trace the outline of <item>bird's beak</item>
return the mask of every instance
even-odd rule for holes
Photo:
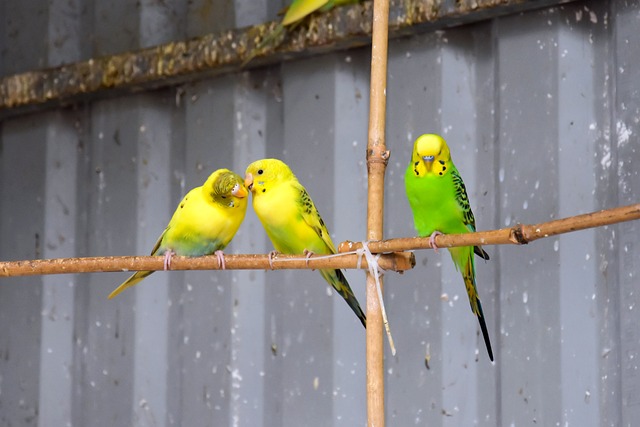
[[[253,187],[253,177],[251,173],[247,173],[245,177],[245,181],[244,181],[246,188],[250,191],[252,191]]]
[[[243,185],[237,184],[237,188],[232,191],[232,195],[239,198],[244,198],[248,196],[248,192],[246,187]]]
[[[431,172],[434,159],[434,156],[422,156],[423,161],[425,162],[425,166],[428,172]]]

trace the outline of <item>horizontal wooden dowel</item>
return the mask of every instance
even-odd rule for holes
[[[531,225],[521,225],[497,230],[455,235],[441,235],[436,237],[436,244],[441,247],[506,244],[525,244],[538,239],[580,230],[640,219],[640,204],[627,206]],[[163,269],[163,256],[128,256],[126,257],[105,257],[12,261],[0,262],[0,277],[4,277],[51,274],[66,274],[96,272],[109,272]],[[384,269],[401,272],[412,268],[415,264],[414,255],[400,251],[430,248],[429,239],[413,237],[368,242],[368,249],[374,253],[394,253],[381,256],[377,263]],[[349,254],[333,258],[311,257],[308,263],[301,255],[286,255],[278,254],[273,263],[273,269],[357,268],[359,255]],[[267,255],[225,255],[227,269],[271,269]],[[191,258],[175,256],[172,260],[172,270],[205,270],[220,269],[215,256]],[[340,252],[354,251],[362,247],[360,242],[347,241],[340,244]],[[361,268],[367,268],[366,258],[362,257]]]
[[[484,245],[511,244],[525,244],[540,239],[565,233],[640,219],[640,204],[635,204],[551,221],[532,225],[519,224],[512,227],[489,231],[461,234],[438,235],[435,239],[436,245],[443,248],[450,247]],[[371,253],[381,253],[430,248],[429,237],[414,237],[412,238],[397,238],[379,241],[371,241],[367,245]],[[339,252],[347,252],[357,250],[363,246],[360,242],[344,241],[339,246]]]
[[[68,274],[98,272],[115,272],[145,270],[157,271],[163,270],[164,256],[123,256],[121,257],[103,257],[67,258],[0,262],[0,277],[8,277],[53,274]],[[359,255],[355,254],[349,254],[328,258],[311,256],[308,261],[301,255],[288,255],[278,254],[273,259],[273,269],[319,269],[323,268],[350,269],[357,268]],[[267,255],[225,255],[226,270],[252,269],[265,270],[271,269]],[[171,261],[171,270],[212,270],[221,269],[215,256],[191,257],[174,256]],[[381,256],[378,261],[378,265],[383,269],[401,272],[413,268],[415,261],[413,254],[400,252]],[[362,256],[360,268],[368,268],[366,258]]]

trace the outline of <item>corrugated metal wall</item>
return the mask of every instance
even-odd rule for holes
[[[159,272],[113,301],[105,297],[127,274],[96,274],[0,279],[0,426],[224,426],[365,426],[365,333],[345,303],[332,293],[316,272],[302,271]],[[368,106],[369,48],[361,48],[163,89],[12,118],[0,123],[0,259],[147,254],[183,194],[221,166],[241,172],[254,160],[270,155],[286,160],[309,190],[337,241],[365,239],[366,171],[364,160]],[[640,0],[589,1],[522,13],[390,42],[387,146],[393,151],[386,180],[386,237],[414,235],[402,177],[413,139],[423,132],[440,132],[447,138],[470,195],[480,230],[529,223],[637,202],[640,191]],[[446,253],[418,252],[418,267],[404,275],[386,274],[386,306],[399,354],[386,357],[386,400],[388,425],[493,425],[632,426],[640,420],[640,256],[640,223],[633,222],[543,240],[524,247],[488,247],[492,261],[478,264],[478,279],[496,355],[495,365],[488,359],[460,279]],[[274,2],[224,1],[103,2],[12,0],[0,3],[0,76],[270,20],[281,5]],[[263,253],[272,249],[251,209],[228,253]],[[364,273],[346,272],[359,300],[364,303]]]

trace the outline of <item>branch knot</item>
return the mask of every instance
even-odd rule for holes
[[[525,234],[522,224],[517,224],[517,225],[511,228],[509,235],[509,240],[514,243],[517,244],[523,245],[524,244],[528,244],[529,242]]]
[[[377,163],[381,163],[386,166],[390,157],[390,150],[384,150],[378,147],[374,147],[367,150],[367,164]]]

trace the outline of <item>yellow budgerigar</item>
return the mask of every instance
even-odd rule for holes
[[[308,193],[285,163],[277,159],[263,159],[250,164],[246,170],[245,185],[253,194],[253,207],[267,234],[277,251],[287,254],[304,254],[313,253],[321,255],[334,254],[336,251],[326,226]],[[359,304],[342,271],[338,269],[324,269],[319,271],[327,282],[343,297],[366,328],[366,317]]]
[[[262,49],[270,46],[273,50],[284,42],[286,34],[302,22],[308,16],[317,11],[322,12],[326,12],[336,7],[357,3],[362,0],[293,0],[291,4],[287,7],[281,22],[269,33],[265,35],[263,40],[253,49],[248,54],[242,65],[248,64]]]
[[[171,255],[192,256],[201,256],[215,253],[222,268],[224,268],[224,259],[222,251],[234,237],[244,218],[248,202],[248,192],[241,176],[227,169],[220,169],[212,173],[204,184],[193,189],[183,198],[166,228],[151,251],[151,255],[165,255],[165,270],[170,269]],[[113,298],[125,289],[138,283],[154,272],[152,271],[138,271],[130,277],[111,293],[108,298]]]
[[[320,11],[325,12],[337,6],[340,6],[352,4],[359,2],[361,0],[294,0],[288,8],[281,22],[282,26],[288,26],[297,23],[315,11]]]

